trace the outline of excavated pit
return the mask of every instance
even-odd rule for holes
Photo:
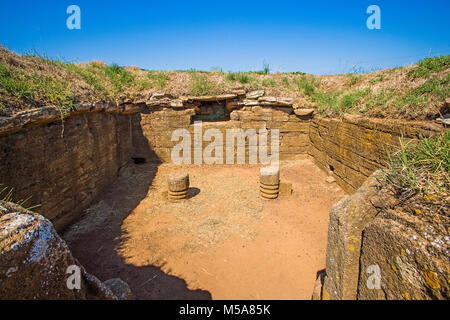
[[[117,276],[127,282],[138,299],[183,299],[202,298],[225,299],[311,299],[316,272],[325,267],[326,240],[329,208],[345,194],[336,183],[330,184],[325,181],[327,177],[310,159],[284,161],[281,166],[281,181],[292,183],[293,191],[292,195],[281,195],[277,200],[269,201],[262,200],[259,194],[259,166],[178,166],[167,164],[158,166],[151,164],[129,166],[122,170],[120,177],[87,211],[86,217],[67,230],[65,237],[74,254],[87,269],[102,280]],[[179,171],[189,172],[191,184],[189,200],[173,203],[166,200],[163,192],[167,190],[166,175]],[[174,277],[186,281],[175,282]]]
[[[172,108],[169,102],[162,100],[149,107],[140,105],[110,106],[81,106],[62,122],[58,110],[48,107],[2,120],[4,124],[0,133],[0,182],[14,189],[15,199],[29,199],[27,206],[41,205],[36,211],[48,218],[67,241],[74,255],[88,271],[103,280],[119,277],[129,284],[137,299],[311,299],[316,273],[325,268],[329,213],[332,205],[347,194],[353,194],[374,171],[387,163],[387,151],[398,144],[398,137],[416,139],[421,135],[433,135],[442,129],[427,123],[368,119],[349,115],[341,119],[317,118],[312,111],[295,109],[284,100],[264,97],[249,101],[226,96],[200,98],[207,101]],[[179,142],[171,140],[174,130],[182,129],[191,134],[195,132],[195,121],[203,121],[203,130],[214,129],[226,138],[226,130],[279,130],[279,152],[281,163],[281,181],[292,184],[293,193],[271,201],[263,201],[260,196],[258,176],[261,165],[175,165],[171,163],[171,150]],[[177,204],[165,200],[167,174],[180,170],[189,173],[191,182],[188,199]],[[205,151],[206,143],[199,147],[191,145],[192,153]],[[249,152],[250,146],[247,139],[245,154]]]

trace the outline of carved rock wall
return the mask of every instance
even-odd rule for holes
[[[398,145],[400,136],[409,139],[417,139],[421,135],[428,136],[436,134],[442,130],[442,126],[431,123],[410,122],[397,120],[369,119],[354,116],[347,116],[342,119],[336,119],[314,118],[311,123],[310,132],[311,147],[309,152],[319,167],[335,177],[340,186],[349,193],[354,193],[374,171],[387,165],[388,157],[388,152]]]
[[[12,189],[12,200],[16,202],[27,199],[26,206],[40,205],[36,210],[52,221],[58,231],[73,223],[79,216],[100,193],[115,180],[118,170],[130,159],[131,151],[131,132],[130,119],[128,115],[97,112],[89,112],[68,117],[64,121],[58,120],[37,126],[26,128],[12,134],[0,136],[0,183]]]

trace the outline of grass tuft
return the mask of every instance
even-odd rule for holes
[[[347,84],[350,86],[354,86],[355,85],[361,81],[362,77],[361,75],[349,74],[348,75],[348,80]]]
[[[198,74],[197,72],[193,71],[191,74],[193,80],[192,89],[192,91],[191,89],[193,95],[206,95],[210,93],[212,87],[211,85],[204,76]]]
[[[316,90],[320,85],[321,84],[314,79],[315,78],[310,78],[310,79],[305,75],[303,75],[303,76],[295,78],[294,81],[296,84],[299,90],[302,91],[305,95],[310,97],[314,95],[316,91]]]
[[[404,138],[400,138],[400,149],[389,156],[390,163],[390,167],[385,173],[386,180],[398,189],[405,195],[421,193],[428,194],[448,194],[450,187],[450,178],[449,174],[450,168],[450,132],[447,131],[431,138],[422,137],[416,142],[406,142]]]
[[[380,76],[370,80],[369,82],[372,84],[375,84],[381,82],[385,79],[385,75],[382,75]]]
[[[9,187],[2,185],[4,184],[0,184],[0,202],[13,202],[13,188],[7,188]],[[23,207],[27,210],[32,210],[41,206],[42,205],[37,205],[26,207],[25,206],[25,204],[31,199],[31,195],[30,197],[24,200],[16,201],[15,203],[20,206]]]
[[[159,71],[160,72],[153,71],[149,71],[147,74],[147,76],[151,82],[150,85],[152,87],[156,86],[157,88],[161,89],[165,87],[169,79],[169,75],[167,72]]]
[[[445,56],[427,58],[420,60],[416,66],[408,72],[408,75],[414,78],[426,78],[430,77],[432,73],[439,72],[444,70],[450,67],[450,54]]]

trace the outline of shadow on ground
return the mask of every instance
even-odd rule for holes
[[[73,254],[86,269],[90,273],[94,275],[103,281],[113,278],[119,278],[128,283],[136,299],[179,300],[207,300],[212,298],[208,291],[188,289],[186,283],[183,279],[166,274],[158,267],[152,265],[139,267],[128,264],[116,251],[127,236],[122,229],[122,223],[146,196],[158,169],[159,163],[146,163],[137,165],[132,164],[124,169],[115,183],[108,188],[102,196],[106,208],[110,208],[114,212],[106,222],[86,232],[77,233],[66,240]],[[190,192],[190,196],[194,196],[200,192],[194,188]],[[133,170],[127,177],[127,170]]]

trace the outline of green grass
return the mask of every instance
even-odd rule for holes
[[[400,140],[400,146],[398,150],[389,156],[390,164],[390,168],[385,172],[387,181],[406,194],[422,192],[426,194],[435,193],[437,194],[448,193],[450,188],[450,178],[449,174],[450,168],[450,132],[446,131],[434,137],[429,138],[421,137],[417,142],[407,141],[402,137]]]
[[[68,64],[64,67],[69,71],[77,74],[87,83],[92,86],[96,94],[100,96],[104,96],[110,98],[114,98],[114,94],[109,90],[103,73],[99,67],[91,65],[82,65],[84,66],[73,64]]]
[[[373,84],[374,84],[384,81],[385,77],[385,75],[382,75],[380,76],[370,80],[370,83]]]
[[[342,93],[342,91],[338,90],[337,91],[329,92],[320,92],[314,93],[314,94],[311,98],[312,101],[317,103],[318,105],[318,110],[320,114],[325,115],[332,114],[336,112],[333,110],[339,110],[339,98]]]
[[[357,90],[346,94],[342,96],[339,102],[339,106],[341,110],[340,110],[342,113],[347,111],[351,109],[357,105],[361,99],[367,95],[370,91],[370,89],[367,89],[363,90]]]
[[[169,79],[169,75],[167,72],[159,71],[149,71],[147,74],[148,79],[152,82],[150,83],[151,87],[155,87],[155,86],[160,89],[164,88],[166,85]]]
[[[50,104],[60,108],[62,112],[68,111],[73,105],[73,94],[70,88],[70,83],[67,81],[48,76],[44,76],[35,72],[29,75],[19,71],[13,72],[11,69],[0,62],[0,87],[11,95],[39,106],[39,105],[36,101],[45,101],[46,104]]]
[[[324,92],[325,91],[319,91],[320,87],[320,83],[313,78],[308,78],[306,75],[299,77],[294,80],[299,90],[303,92],[312,101],[319,105],[319,111],[322,115],[331,116],[338,115],[340,116],[347,112],[354,111],[353,109],[357,106],[361,99],[370,93],[370,89],[368,88],[364,90],[356,90],[346,93],[344,91],[340,90]]]
[[[156,76],[155,82],[158,87],[161,88],[165,87],[167,82],[169,79],[169,75],[167,73],[163,72],[158,72],[158,74]]]
[[[0,184],[0,201],[7,202],[13,202],[13,188],[10,188],[6,187],[2,184]],[[31,199],[31,195],[30,197],[24,200],[16,201],[15,203],[23,208],[27,202]],[[36,208],[42,206],[40,205],[35,205],[33,206],[27,207],[26,210],[32,210]]]
[[[425,108],[434,101],[438,103],[442,101],[450,96],[450,73],[445,78],[441,79],[435,78],[431,78],[424,83],[418,87],[409,91],[402,97],[397,100],[396,104],[399,111],[404,112],[416,112],[421,110]]]
[[[282,79],[282,85],[287,88],[290,88],[291,86],[291,84],[288,77],[284,76]]]
[[[151,81],[147,80],[136,80],[135,83],[136,88],[139,90],[145,90],[153,88],[153,85]]]
[[[348,82],[347,82],[349,86],[353,86],[361,81],[362,77],[363,76],[359,76],[354,74],[348,74]]]
[[[261,81],[261,85],[264,87],[275,87],[277,84],[275,80],[273,79],[264,79]]]
[[[315,80],[314,78],[310,78],[310,79],[305,75],[303,75],[303,76],[295,78],[294,81],[300,91],[304,91],[302,92],[307,96],[312,96],[316,93],[316,89],[320,87],[320,83]]]
[[[133,87],[141,90],[153,87],[153,84],[147,80],[136,80],[133,74],[124,68],[114,64],[107,66],[96,64],[81,65],[69,63],[70,64],[65,64],[66,71],[79,75],[87,84],[91,85],[97,95],[101,97],[105,97],[111,99],[115,99],[124,91],[128,88],[132,88]]]
[[[106,75],[110,80],[115,88],[117,94],[118,93],[122,91],[123,91],[124,87],[128,87],[132,85],[134,81],[134,76],[130,72],[116,64],[112,64],[112,65],[105,67],[101,68]]]
[[[35,90],[43,96],[43,100],[47,101],[51,104],[59,107],[66,111],[68,111],[73,105],[73,96],[72,92],[70,88],[70,82],[62,80],[58,80],[52,77],[40,75],[33,73],[32,78],[32,82]]]
[[[33,92],[34,87],[30,80],[29,82],[22,73],[16,73],[12,71],[9,67],[0,62],[0,87],[4,89],[8,93],[20,99],[31,99]]]
[[[254,87],[259,87],[260,85],[259,79],[253,76],[248,73],[243,72],[239,72],[235,73],[230,72],[226,74],[225,79],[228,81],[234,82],[236,81],[242,84],[250,84]],[[259,72],[260,74],[264,74],[264,72]]]
[[[433,57],[420,60],[416,66],[408,72],[408,75],[414,78],[426,78],[430,77],[432,73],[440,72],[450,67],[450,55],[446,55],[448,56]]]
[[[356,90],[348,93],[344,93],[340,90],[332,92],[320,92],[316,93],[312,96],[312,100],[319,104],[319,111],[322,115],[333,116],[337,115],[341,116],[346,113],[351,113],[356,111],[355,109],[358,105],[362,98],[369,94],[370,89],[363,90]]]
[[[191,74],[193,81],[192,88],[191,90],[193,95],[206,95],[210,93],[211,91],[212,86],[211,85],[204,76],[201,75],[196,72],[192,72]]]
[[[8,187],[3,187],[3,184],[0,184],[0,199],[1,201],[10,202],[12,199],[12,193],[13,189],[9,189]]]
[[[204,70],[200,70],[192,68],[191,69],[183,70],[174,70],[177,72],[194,73],[192,72],[199,73],[207,74],[212,72]]]
[[[395,98],[395,93],[393,92],[389,92],[384,89],[379,92],[379,93],[372,95],[369,96],[366,102],[366,106],[368,110],[372,110],[377,108],[382,110],[386,108],[389,102]]]
[[[246,73],[250,73],[262,75],[266,75],[270,73],[270,67],[268,63],[264,61],[263,63],[263,67],[262,70],[256,71],[250,71]]]

